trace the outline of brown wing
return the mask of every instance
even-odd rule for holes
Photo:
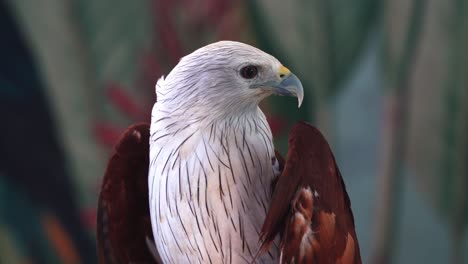
[[[149,135],[150,125],[145,123],[130,126],[124,133],[115,147],[107,166],[102,185],[98,205],[97,228],[97,244],[99,263],[104,264],[125,263],[155,263],[151,253],[148,249],[146,239],[152,239],[152,235],[148,199],[148,189],[147,180],[149,160]]]
[[[304,122],[295,125],[289,136],[289,148],[284,169],[277,182],[270,207],[262,229],[261,238],[263,242],[262,250],[266,251],[279,233],[281,239],[280,245],[282,252],[282,263],[361,263],[359,247],[354,226],[354,220],[345,186],[328,143],[317,129]]]

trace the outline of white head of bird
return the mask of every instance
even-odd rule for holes
[[[302,102],[304,94],[302,85],[298,78],[293,74],[274,57],[254,47],[243,43],[231,41],[221,41],[203,47],[182,58],[175,68],[169,73],[165,79],[159,81],[156,89],[158,100],[164,103],[171,112],[178,109],[204,112],[224,118],[226,114],[239,114],[246,111],[255,110],[261,100],[272,94],[292,96],[297,97],[299,107]]]

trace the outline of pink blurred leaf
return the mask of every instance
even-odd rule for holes
[[[164,0],[159,1],[154,1],[154,9],[157,23],[156,27],[159,34],[159,38],[163,45],[163,47],[169,56],[172,63],[176,63],[182,56],[182,52],[183,50],[175,27],[172,21],[170,16],[173,12],[174,4],[173,6],[174,1]]]
[[[122,86],[114,82],[110,82],[107,86],[107,90],[106,91],[108,96],[111,101],[118,109],[129,117],[136,120],[141,120],[145,115],[145,109],[143,109],[139,106],[137,104],[125,90]]]
[[[97,122],[99,123],[95,123],[93,128],[95,137],[98,141],[100,143],[107,146],[113,146],[117,141],[119,139],[120,135],[123,131],[123,129],[115,126],[115,125],[103,122]]]

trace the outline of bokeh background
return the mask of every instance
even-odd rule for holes
[[[468,215],[468,18],[468,0],[294,0],[290,1],[270,0],[235,1],[219,0],[0,0],[0,263],[96,263],[95,241],[96,203],[104,168],[113,143],[126,126],[137,121],[149,121],[151,107],[155,100],[154,85],[159,76],[168,72],[182,56],[205,44],[222,39],[238,40],[252,44],[276,56],[302,79],[305,90],[305,104],[297,110],[295,99],[272,98],[263,103],[280,150],[286,153],[288,128],[297,120],[308,120],[321,129],[331,144],[344,177],[351,200],[364,263],[468,263],[468,245],[466,227]]]

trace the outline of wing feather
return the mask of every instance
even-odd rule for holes
[[[153,239],[151,228],[148,198],[148,185],[147,181],[149,161],[149,135],[150,125],[146,123],[131,125],[123,134],[116,145],[107,166],[103,180],[98,204],[97,229],[97,242],[99,263],[103,264],[126,263],[155,263],[152,252],[148,249],[147,238]]]
[[[329,146],[322,134],[314,127],[304,122],[299,122],[292,130],[289,137],[289,148],[284,168],[276,183],[271,204],[262,228],[261,239],[263,244],[262,251],[266,252],[278,234],[282,238],[280,243],[282,263],[361,263],[358,241],[356,235],[350,201],[341,175]]]

